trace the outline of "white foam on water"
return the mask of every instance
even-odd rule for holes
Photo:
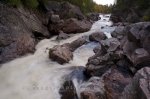
[[[56,45],[58,45],[71,42],[82,36],[88,35],[94,32],[94,31],[104,31],[108,37],[108,34],[114,29],[112,29],[108,27],[106,29],[102,30],[101,26],[111,25],[113,23],[106,21],[100,20],[96,22],[95,22],[92,27],[90,31],[85,33],[77,34],[70,38],[65,40],[60,41],[62,42],[55,41],[56,36],[50,39],[45,39],[39,42],[36,47],[36,52],[33,54],[31,54],[24,56],[2,65],[0,69],[0,99],[60,99],[59,90],[63,81],[64,81],[63,76],[70,73],[71,71],[67,68],[74,66],[84,66],[87,62],[89,57],[90,57],[94,54],[92,50],[96,45],[96,43],[91,43],[84,45],[76,50],[74,53],[74,57],[72,61],[71,61],[67,64],[61,65],[55,62],[51,61],[48,57],[48,50],[45,49],[47,48],[51,48],[55,46]]]

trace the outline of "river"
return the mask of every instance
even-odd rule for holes
[[[60,99],[59,90],[63,81],[64,81],[63,76],[70,73],[71,71],[69,68],[73,66],[85,66],[87,62],[89,57],[93,55],[93,48],[97,46],[97,43],[92,42],[82,46],[75,51],[73,60],[66,64],[62,65],[52,61],[48,58],[48,50],[45,49],[48,48],[52,48],[53,46],[71,42],[75,40],[80,37],[88,35],[96,31],[103,31],[110,39],[110,34],[114,29],[114,27],[109,27],[113,24],[112,23],[109,19],[110,15],[100,15],[101,18],[102,19],[94,23],[90,31],[84,33],[76,34],[69,38],[70,39],[62,40],[61,42],[54,40],[57,38],[55,37],[54,37],[50,39],[45,39],[39,42],[36,47],[36,51],[34,54],[30,54],[19,58],[7,63],[2,65],[0,69],[0,99]],[[102,30],[101,27],[105,27]]]

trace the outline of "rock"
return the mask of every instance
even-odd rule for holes
[[[49,58],[53,60],[54,61],[56,61],[61,64],[68,63],[69,61],[73,59],[73,54],[70,49],[69,46],[69,44],[65,44],[63,45],[58,46],[60,45],[58,45],[49,50]]]
[[[149,84],[150,80],[149,77],[150,73],[150,69],[149,67],[145,67],[143,68],[136,73],[132,81],[125,89],[123,93],[121,98],[119,99],[149,99],[150,95]]]
[[[124,91],[124,88],[131,82],[132,78],[132,76],[128,73],[130,72],[123,72],[116,68],[111,68],[110,71],[108,71],[103,75],[104,85],[106,92],[107,99],[120,99],[121,96],[123,91]],[[128,99],[127,97],[126,99]]]
[[[59,15],[53,15],[51,16],[49,21],[54,24],[56,24],[60,22],[60,20]]]
[[[119,43],[118,39],[114,38],[110,38],[108,39],[100,41],[102,42],[100,43],[108,49],[107,52],[112,52],[116,50],[117,50],[117,49],[120,45],[120,41]]]
[[[99,50],[100,52],[102,48],[100,44],[94,48],[93,51],[95,54],[99,52]]]
[[[111,36],[118,39],[119,40],[123,39],[124,35],[125,35],[124,32],[124,26],[119,26],[115,28],[115,29],[111,34]]]
[[[64,77],[65,80],[59,91],[59,92],[61,95],[61,99],[78,99],[78,92],[76,92],[80,90],[78,90],[79,88],[80,87],[75,85],[78,84],[79,82],[79,84],[83,82],[86,78],[84,75],[85,68],[80,66],[81,67],[75,67],[71,68],[71,71],[73,71]]]
[[[87,42],[88,41],[84,38],[80,38],[70,43],[68,43],[61,45],[57,45],[50,49],[49,52],[49,58],[53,60],[54,61],[56,61],[60,64],[69,63],[69,61],[73,59],[73,51],[74,51],[81,46]]]
[[[148,29],[150,26],[150,22],[138,22],[140,23],[136,23],[131,25],[125,28],[127,29],[124,31],[129,32],[127,34],[129,41],[133,41],[133,42],[137,41],[138,43],[138,40],[143,41],[148,37],[149,37],[150,33],[149,32],[150,30]]]
[[[86,37],[83,37],[79,38],[76,40],[70,43],[70,48],[72,52],[76,50],[78,48],[86,43],[87,43],[87,38]]]
[[[110,18],[110,20],[114,22],[115,23],[121,22],[121,17],[118,15],[113,13]]]
[[[59,40],[63,40],[69,38],[70,36],[62,31],[60,31],[60,32],[56,39]]]
[[[140,21],[140,18],[137,13],[133,12],[129,14],[128,15],[126,19],[128,21],[126,22],[135,23]]]
[[[85,20],[81,21],[78,20],[74,18],[69,18],[71,19],[67,19],[64,24],[63,23],[62,30],[66,33],[79,33],[89,31],[91,28],[91,23]]]
[[[96,32],[92,33],[89,37],[89,40],[92,41],[100,42],[102,40],[106,39],[108,37],[102,32]]]
[[[72,3],[66,2],[61,2],[53,1],[49,1],[44,5],[46,10],[49,12],[49,11],[53,11],[55,15],[56,14],[59,15],[61,19],[78,18],[77,19],[81,20],[85,19],[85,17],[81,11],[79,7],[76,6],[71,4]]]
[[[146,50],[142,48],[137,48],[139,49],[136,49],[133,53],[131,57],[132,60],[131,60],[136,68],[139,69],[143,67],[144,66],[149,66],[150,62],[150,55]]]
[[[50,37],[50,35],[46,28],[43,24],[42,19],[44,19],[43,17],[37,14],[33,11],[23,9],[23,7],[15,8],[11,7],[7,7],[7,5],[4,5],[0,3],[0,41],[0,64],[11,60],[20,56],[22,56],[28,53],[33,53],[35,49],[35,46],[38,40]]]
[[[101,78],[97,77],[93,77],[91,78],[86,82],[81,85],[80,89],[80,93],[81,99],[107,99],[105,93],[104,82]]]
[[[86,66],[86,75],[91,76],[100,76],[106,72],[111,66],[113,63],[110,59],[110,54],[100,55],[102,56],[100,56],[96,54],[96,55],[93,56],[88,59],[88,62]]]
[[[93,21],[97,21],[101,19],[99,16],[99,13],[88,13],[87,16],[88,19]]]
[[[89,22],[85,20],[78,20],[74,18],[69,18],[71,19],[68,19],[57,24],[53,24],[49,23],[48,25],[48,29],[50,33],[51,32],[55,35],[59,33],[60,29],[61,30],[66,33],[68,34],[71,33],[78,33],[85,32],[89,30],[90,30],[92,24]]]

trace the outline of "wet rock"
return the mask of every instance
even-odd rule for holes
[[[74,51],[78,48],[86,43],[87,43],[87,38],[86,37],[83,37],[79,38],[76,40],[70,43],[70,47],[71,51]]]
[[[59,34],[56,39],[59,40],[63,40],[69,38],[70,36],[62,31],[60,31]]]
[[[96,33],[92,33],[89,37],[89,40],[92,41],[100,42],[102,40],[106,39],[108,37],[102,32],[94,32]]]
[[[69,46],[69,44],[65,44],[63,45],[58,46],[60,45],[58,45],[49,50],[49,58],[53,60],[54,61],[56,61],[61,64],[68,63],[69,61],[73,59],[73,54],[70,49]]]
[[[91,78],[86,82],[81,85],[80,89],[80,93],[81,99],[107,99],[105,93],[104,82],[101,78],[97,77],[93,77]]]
[[[123,72],[116,68],[113,68],[109,71],[108,71],[103,75],[104,85],[106,92],[107,99],[120,99],[121,96],[123,91],[124,91],[124,88],[130,83],[132,79],[131,75],[127,72]],[[127,97],[126,99],[128,99]]]
[[[102,46],[100,44],[94,48],[93,51],[95,54],[99,52],[100,50],[101,52]]]
[[[145,67],[143,68],[136,73],[132,81],[125,89],[123,93],[121,98],[119,99],[149,99],[150,95],[149,84],[150,80],[149,77],[150,73],[150,69],[149,67]]]
[[[61,95],[61,99],[79,99],[78,96],[79,86],[75,86],[78,84],[79,82],[79,84],[83,82],[86,78],[84,75],[85,68],[80,66],[81,67],[74,67],[70,69],[73,71],[64,77],[65,80],[61,88],[60,88],[59,92]]]

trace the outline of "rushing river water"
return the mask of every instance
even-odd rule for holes
[[[48,57],[48,50],[45,49],[47,48],[51,48],[56,45],[72,42],[73,41],[80,37],[91,34],[95,31],[102,31],[109,37],[111,37],[110,34],[114,29],[114,27],[108,27],[112,25],[112,24],[109,20],[109,15],[105,16],[101,15],[102,19],[94,23],[90,31],[85,33],[77,34],[68,39],[64,40],[60,42],[56,41],[56,37],[50,38],[52,39],[47,39],[43,40],[37,44],[36,48],[36,52],[33,54],[24,56],[24,57],[19,58],[7,63],[2,65],[0,69],[0,99],[60,99],[59,90],[63,81],[64,81],[63,76],[71,72],[70,67],[75,66],[84,66],[87,62],[89,57],[93,55],[93,48],[97,46],[97,44],[92,42],[82,46],[75,51],[73,60],[68,63],[68,64],[61,65],[55,62],[51,61]],[[102,30],[101,27],[105,27]]]

